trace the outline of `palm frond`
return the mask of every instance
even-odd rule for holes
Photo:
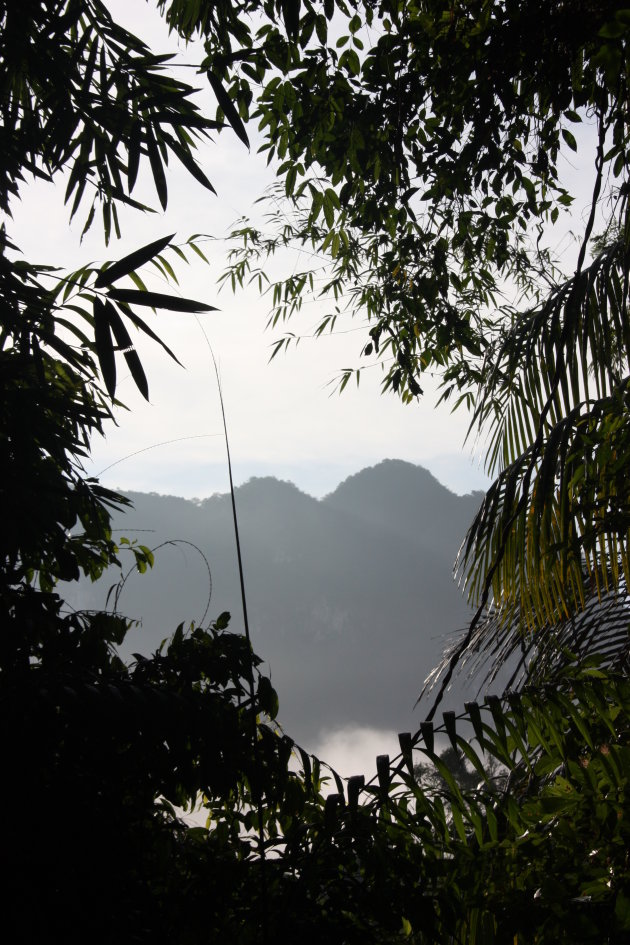
[[[630,318],[627,307],[629,259],[627,244],[621,235],[601,250],[591,264],[557,287],[541,305],[514,318],[490,351],[482,377],[473,424],[490,432],[486,468],[496,477],[461,549],[458,565],[472,603],[480,606],[493,605],[508,623],[516,611],[527,628],[565,619],[583,608],[592,586],[600,595],[617,586],[629,572],[628,545],[630,517],[630,490],[624,473],[630,458],[630,432],[628,428],[628,368],[630,361]]]
[[[499,673],[511,672],[508,688],[519,689],[526,685],[538,686],[558,676],[558,672],[570,663],[581,664],[585,661],[622,673],[630,673],[630,596],[627,583],[623,581],[618,588],[602,595],[594,591],[588,597],[581,612],[556,622],[548,622],[532,631],[525,630],[522,616],[517,610],[507,622],[500,611],[491,607],[482,615],[469,639],[467,633],[454,639],[444,654],[440,663],[425,681],[424,692],[430,691],[440,684],[449,668],[453,657],[457,656],[457,672],[478,681],[480,692],[497,680]]]
[[[619,238],[598,254],[591,265],[557,287],[539,306],[524,313],[517,313],[487,354],[471,426],[488,431],[490,435],[486,469],[491,475],[510,464],[534,442],[542,423],[544,436],[581,402],[608,397],[627,371],[630,355],[630,317],[627,306],[629,257],[623,238]]]
[[[499,474],[491,486],[463,544],[457,564],[473,604],[491,603],[506,622],[512,622],[515,612],[528,629],[568,618],[583,608],[592,590],[601,595],[619,587],[630,575],[630,477],[626,474],[630,464],[630,376],[597,401],[581,401],[551,427],[548,435],[528,447]]]

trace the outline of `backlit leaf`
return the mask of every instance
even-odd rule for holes
[[[100,272],[94,283],[97,288],[109,286],[118,279],[136,270],[163,251],[171,242],[175,234],[170,234],[169,236],[161,238],[129,254]]]
[[[135,289],[112,288],[109,292],[109,296],[113,299],[130,304],[166,309],[172,311],[195,313],[218,311],[216,307],[189,299],[153,292],[145,292]]]

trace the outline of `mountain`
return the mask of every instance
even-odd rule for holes
[[[408,730],[418,724],[412,708],[426,675],[439,659],[448,636],[465,625],[469,612],[452,578],[452,566],[460,543],[481,499],[480,493],[461,497],[446,490],[426,469],[404,462],[388,460],[348,478],[331,494],[318,501],[289,483],[270,478],[254,478],[236,490],[251,636],[255,651],[264,659],[280,698],[280,720],[292,736],[309,747],[321,732],[352,725]],[[231,630],[241,630],[243,625],[230,496],[218,494],[199,502],[155,494],[129,493],[135,509],[118,515],[112,525],[119,533],[157,549],[155,568],[143,576],[131,571],[119,596],[118,610],[142,622],[129,633],[125,653],[152,651],[181,622],[208,620],[227,609],[232,615]],[[68,602],[82,608],[103,607],[112,577],[93,586],[85,581],[67,591]],[[212,594],[207,614],[209,584],[208,563],[212,578]],[[461,694],[455,693],[451,701],[461,703]]]

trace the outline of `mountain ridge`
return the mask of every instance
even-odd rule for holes
[[[280,696],[280,720],[292,736],[311,745],[322,732],[351,724],[403,730],[414,727],[417,721],[412,709],[425,677],[439,659],[448,635],[463,629],[470,613],[452,579],[452,563],[479,502],[479,495],[458,496],[445,488],[426,469],[390,459],[351,476],[327,496],[317,500],[289,482],[258,476],[235,489],[253,648],[266,662]],[[151,651],[182,622],[202,619],[208,595],[207,559],[212,573],[212,595],[207,620],[226,610],[232,613],[231,630],[243,629],[230,496],[219,493],[198,502],[178,497],[132,492],[133,511],[114,516],[115,532],[153,547],[166,541],[150,574],[129,576],[120,599],[120,611],[143,622],[130,631],[125,653]],[[104,606],[106,587],[81,582],[72,604],[83,608]]]

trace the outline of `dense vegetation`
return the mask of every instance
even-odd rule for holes
[[[189,86],[170,77],[167,61],[117,25],[98,0],[32,0],[0,4],[1,111],[0,206],[6,218],[0,257],[2,528],[0,689],[4,759],[4,923],[15,941],[292,941],[299,937],[336,942],[622,942],[630,937],[627,793],[630,768],[627,601],[628,548],[628,36],[630,12],[613,0],[360,2],[159,2],[173,31],[203,40],[207,58],[200,65],[218,100],[214,119],[198,113]],[[118,205],[142,208],[131,196],[140,166],[150,169],[162,209],[168,205],[166,157],[175,157],[204,188],[212,186],[195,160],[195,142],[228,123],[245,143],[249,119],[258,119],[294,219],[268,239],[247,227],[231,269],[235,284],[280,245],[296,240],[329,257],[328,290],[368,317],[365,357],[385,356],[385,385],[413,402],[426,370],[442,371],[445,395],[472,409],[474,425],[491,430],[488,466],[497,476],[469,533],[461,565],[479,610],[467,634],[447,662],[443,685],[466,650],[498,660],[522,646],[525,666],[518,690],[400,736],[400,758],[379,757],[374,783],[330,777],[336,792],[322,797],[322,767],[273,726],[278,701],[268,680],[258,675],[248,638],[228,632],[226,618],[206,629],[177,630],[167,648],[125,666],[116,653],[128,624],[117,614],[66,613],[54,585],[116,565],[119,552],[110,532],[109,510],[124,500],[84,475],[80,460],[112,411],[120,355],[145,397],[149,386],[129,332],[158,336],[137,309],[204,310],[206,304],[147,291],[138,270],[154,258],[165,269],[195,247],[163,238],[114,263],[63,274],[23,259],[11,240],[10,217],[26,179],[64,177],[71,215],[87,204],[86,228],[101,214],[106,243],[119,230]],[[578,148],[573,130],[590,121],[594,191],[572,276],[556,271],[543,237],[572,199],[561,179],[562,148]],[[273,288],[274,321],[291,314],[316,278],[305,271]],[[442,736],[478,771],[478,787],[461,786],[437,750]],[[200,798],[208,810],[209,828],[186,828],[172,808]],[[442,777],[425,791],[416,776],[422,752]],[[147,548],[133,546],[140,570],[152,564]]]

